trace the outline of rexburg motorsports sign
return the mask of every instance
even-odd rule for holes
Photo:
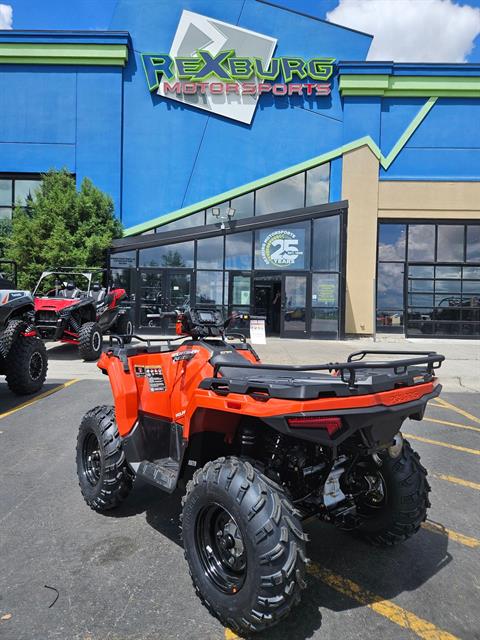
[[[328,96],[332,90],[329,80],[333,72],[334,58],[319,57],[308,59],[288,56],[272,57],[277,43],[276,39],[189,11],[183,10],[170,52],[166,54],[141,54],[149,89],[159,95],[245,123],[251,123],[260,95],[270,93],[276,96],[306,95],[311,96]]]

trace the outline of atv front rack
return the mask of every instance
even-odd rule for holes
[[[227,372],[222,374],[221,369],[242,369],[249,370],[254,375],[264,372],[281,372],[286,374],[281,378],[287,378],[289,373],[297,374],[307,372],[319,372],[324,371],[335,375],[351,389],[357,388],[358,384],[364,383],[367,375],[374,375],[377,370],[391,371],[393,377],[403,378],[397,381],[402,384],[416,384],[415,378],[423,377],[422,382],[432,378],[434,370],[439,368],[446,357],[435,352],[401,351],[371,351],[366,350],[351,353],[348,357],[346,362],[326,363],[310,365],[286,365],[241,363],[224,360],[216,360],[214,367],[214,379],[219,378],[219,373],[223,382],[229,377]],[[382,355],[411,356],[407,358],[388,360],[363,360],[368,355]],[[417,369],[411,370],[412,366]]]

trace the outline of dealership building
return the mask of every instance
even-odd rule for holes
[[[171,330],[162,312],[196,304],[266,316],[268,333],[282,337],[325,338],[393,332],[408,336],[480,337],[480,65],[365,62],[373,37],[263,0],[185,0],[167,1],[118,0],[108,31],[1,31],[0,41],[0,218],[10,218],[15,202],[25,203],[37,186],[42,172],[64,167],[80,182],[86,176],[112,197],[126,234],[112,246],[110,261],[114,281],[125,286],[131,296],[138,330]]]

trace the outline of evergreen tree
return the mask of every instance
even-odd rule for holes
[[[30,288],[34,286],[41,272],[50,267],[100,267],[104,266],[107,251],[113,238],[122,237],[122,225],[114,216],[114,209],[112,199],[94,186],[90,180],[85,178],[77,192],[74,178],[65,170],[57,171],[52,170],[43,176],[40,187],[31,200],[26,208],[16,207],[13,218],[11,242],[6,245],[5,258],[17,261],[20,287]]]

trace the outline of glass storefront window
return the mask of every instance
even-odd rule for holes
[[[10,207],[0,207],[0,220],[2,219],[11,220],[12,216],[12,208]]]
[[[129,251],[125,252],[112,253],[110,256],[110,268],[136,268],[136,251]]]
[[[135,271],[130,268],[111,268],[111,276],[112,288],[121,288],[125,289],[128,297],[130,301],[135,301],[135,295],[134,293],[135,289]]]
[[[206,224],[208,225],[221,223],[221,218],[213,215],[213,209],[220,209],[221,216],[226,215],[227,210],[230,206],[229,200],[206,210]]]
[[[312,274],[312,307],[338,307],[338,274]]]
[[[227,269],[244,270],[252,268],[252,232],[243,232],[239,233],[226,235],[225,256],[225,268]]]
[[[339,269],[340,239],[340,220],[339,216],[338,215],[313,220],[313,245],[312,268],[327,271],[335,271]]]
[[[466,279],[476,279],[480,280],[480,266],[478,267],[463,267],[463,278]]]
[[[408,257],[409,261],[418,261],[425,262],[434,261],[435,257],[434,253],[435,249],[435,226],[430,224],[411,224],[408,228]]]
[[[203,226],[205,223],[205,211],[201,211],[184,217],[177,220],[158,227],[157,227],[156,231],[157,233],[194,227],[199,226]]]
[[[433,278],[434,274],[434,266],[427,266],[411,265],[408,270],[409,278]]]
[[[214,305],[221,306],[223,299],[223,282],[224,280],[223,271],[197,271],[196,278],[196,300],[197,304]]]
[[[435,272],[436,278],[461,279],[461,267],[455,267],[437,266]]]
[[[437,252],[437,260],[447,262],[463,262],[464,258],[464,225],[438,225]]]
[[[382,261],[403,261],[405,258],[406,236],[406,224],[380,224],[379,228],[378,249],[378,259]]]
[[[306,186],[306,207],[326,203],[329,201],[329,189],[330,167],[329,162],[307,171]]]
[[[0,179],[0,206],[6,206],[11,207],[13,200],[13,184],[12,180],[8,179]]]
[[[310,269],[309,249],[310,245],[310,222],[301,222],[296,224],[271,227],[255,231],[255,268],[263,270],[278,270],[289,271]]]
[[[223,235],[210,238],[201,239],[197,241],[197,268],[204,269],[223,269],[223,246],[224,240]]]
[[[233,219],[234,220],[250,217],[254,216],[254,193],[252,192],[243,195],[231,200],[231,207],[236,210]]]
[[[467,231],[466,262],[480,262],[480,224],[476,225],[467,225]]]
[[[34,196],[40,185],[41,180],[27,180],[15,179],[15,203],[19,203],[22,207],[23,206],[27,205],[29,200]]]
[[[236,306],[241,305],[241,306],[250,305],[251,295],[251,281],[250,276],[231,274],[232,282],[231,304]]]
[[[328,334],[335,338],[338,334],[338,309],[316,308],[312,308],[312,312],[311,327],[312,333]]]
[[[143,249],[139,250],[139,266],[144,267],[187,267],[192,268],[194,261],[194,245],[193,241]]]
[[[404,302],[403,289],[403,279],[404,265],[397,263],[379,263],[378,268],[377,295],[377,308],[381,310],[386,309],[403,309]]]
[[[256,190],[256,208],[255,215],[260,215],[300,208],[304,208],[305,192],[305,174],[301,173]]]

